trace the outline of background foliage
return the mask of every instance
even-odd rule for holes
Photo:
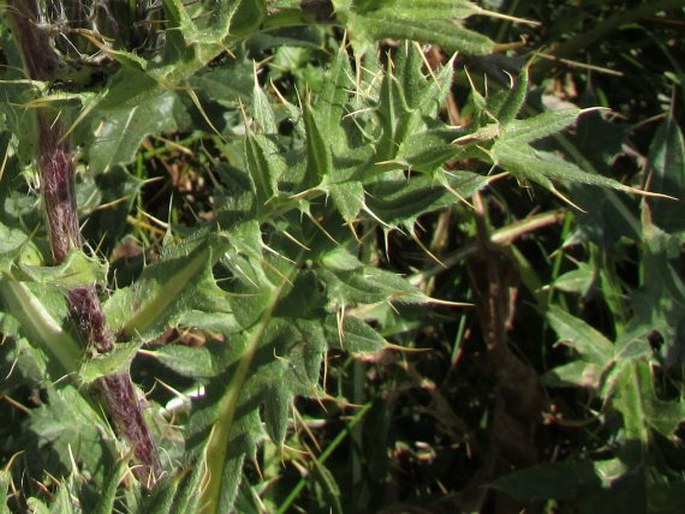
[[[683,2],[453,1],[166,1],[117,7],[62,25],[57,2],[41,3],[64,64],[46,81],[28,81],[7,24],[0,26],[3,57],[0,150],[0,355],[2,366],[0,498],[12,512],[226,512],[230,505],[242,512],[683,512],[685,493],[683,443],[683,284],[681,248],[685,219],[680,201],[639,194],[640,189],[685,197],[685,145],[683,141]],[[37,151],[33,113],[41,107],[58,112],[77,159],[76,193],[86,246],[58,267],[51,264],[36,169]],[[146,398],[145,416],[161,449],[164,476],[149,489],[130,473],[126,442],[118,437],[88,385],[99,378],[128,368]],[[67,312],[65,290],[84,283],[97,284],[107,321],[118,341],[114,352],[95,355],[83,349]]]

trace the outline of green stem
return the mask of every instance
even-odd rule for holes
[[[251,366],[262,339],[264,333],[271,319],[273,311],[287,282],[285,280],[279,287],[274,290],[271,300],[257,324],[249,335],[245,350],[238,364],[237,369],[230,382],[223,397],[219,402],[217,410],[217,420],[212,429],[204,453],[204,460],[206,468],[204,481],[206,485],[202,494],[200,514],[222,514],[221,495],[225,468],[227,463],[226,452],[242,389],[249,376]]]

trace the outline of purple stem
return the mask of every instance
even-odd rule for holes
[[[61,125],[51,117],[51,111],[44,109],[37,112],[38,134],[38,164],[52,255],[56,265],[62,263],[70,251],[81,247],[81,238],[74,189],[74,165],[70,152],[68,138],[61,138]],[[159,474],[161,467],[157,449],[142,413],[142,408],[128,371],[123,371],[101,377],[96,382],[116,429],[128,442],[132,448],[135,459],[140,465],[133,468],[134,473],[145,485],[152,485]],[[38,16],[38,7],[35,0],[6,0],[7,9],[16,40],[22,53],[25,66],[30,77],[39,80],[50,79],[58,58],[52,49],[46,36],[34,23]],[[85,346],[94,349],[99,353],[106,353],[112,350],[115,340],[107,325],[95,284],[72,288],[66,293],[71,317]]]

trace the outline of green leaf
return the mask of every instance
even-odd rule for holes
[[[487,185],[488,177],[476,174],[468,171],[456,170],[452,171],[438,170],[435,177],[427,176],[415,176],[408,180],[404,176],[377,182],[369,187],[366,202],[368,209],[386,224],[396,227],[405,227],[411,230],[416,219],[421,215],[469,198],[477,191]]]
[[[264,137],[256,136],[249,132],[245,138],[245,146],[246,166],[253,184],[257,205],[259,209],[263,208],[269,200],[275,196],[277,191],[277,174],[268,161],[265,152],[264,146],[269,147]]]
[[[453,129],[433,129],[423,132],[418,132],[403,142],[396,158],[401,162],[404,161],[409,169],[428,173],[432,173],[446,162],[456,159],[464,150],[461,146],[451,143],[461,133]]]
[[[362,183],[358,181],[350,181],[345,183],[335,184],[330,184],[325,186],[326,191],[329,193],[336,207],[345,221],[350,222],[354,221],[358,216],[360,212],[365,206],[365,192]]]
[[[416,40],[421,42],[439,45],[449,52],[461,52],[469,54],[486,54],[493,50],[494,44],[487,36],[464,28],[459,24],[454,22],[454,18],[464,18],[477,13],[485,12],[470,2],[459,0],[407,0],[361,1],[337,0],[333,2],[339,18],[351,29],[353,41],[357,40],[364,44],[387,38]]]
[[[114,507],[120,483],[126,471],[127,462],[122,461],[117,465],[113,466],[104,481],[101,495],[99,495],[95,514],[110,514],[114,511]]]
[[[642,247],[643,285],[631,295],[631,306],[633,315],[617,342],[618,348],[622,355],[625,347],[632,346],[650,352],[650,337],[659,337],[663,342],[658,354],[666,367],[680,367],[685,360],[685,353],[682,348],[681,341],[682,330],[685,325],[685,285],[680,268],[680,241],[678,237],[664,232],[650,222],[648,214],[644,211],[642,223]]]
[[[81,286],[106,283],[108,268],[107,264],[88,256],[80,251],[71,251],[60,265],[54,266],[36,266],[19,263],[19,268],[27,277],[22,277],[26,282],[31,281],[37,284],[53,286],[65,290]]]
[[[590,363],[580,360],[575,360],[568,363],[555,367],[543,376],[545,384],[551,387],[569,387],[573,386],[599,390],[602,380],[602,376],[603,370],[595,364]]]
[[[521,109],[526,99],[528,83],[528,69],[524,68],[509,90],[503,92],[489,97],[487,101],[487,112],[503,126],[507,127],[507,132],[510,130],[514,133],[528,132],[525,130],[517,129],[517,124],[529,120],[514,120]],[[540,128],[535,126],[528,129],[530,131]],[[532,138],[525,143],[533,140]]]
[[[174,501],[173,507],[169,512],[197,513],[200,498],[199,492],[201,485],[201,481],[203,474],[203,467],[200,462],[194,462],[191,468],[185,470],[180,481]]]
[[[146,267],[141,276],[132,286],[117,290],[104,305],[105,314],[115,332],[144,340],[151,340],[169,327],[178,323],[183,313],[193,309],[204,310],[226,311],[228,307],[225,294],[215,283],[212,271],[212,246],[208,241],[205,245],[191,251],[186,255],[171,257]]]
[[[9,514],[9,510],[7,507],[7,494],[10,483],[12,478],[11,473],[9,469],[0,469],[0,513],[5,514]]]
[[[18,320],[21,326],[21,330],[32,344],[51,356],[54,363],[58,363],[61,368],[55,379],[78,369],[82,353],[81,346],[63,327],[58,320],[62,317],[55,316],[55,312],[66,316],[66,308],[62,295],[47,286],[40,286],[40,294],[36,294],[30,286],[17,280],[11,275],[5,273],[0,276],[0,295],[12,316]]]
[[[28,421],[28,428],[38,436],[38,445],[34,452],[44,452],[48,446],[65,468],[69,469],[74,461],[79,462],[83,472],[99,475],[104,472],[103,461],[109,453],[101,432],[111,435],[111,431],[108,431],[103,420],[77,388],[71,385],[49,390],[49,402],[34,410]],[[40,454],[36,454],[31,457],[42,461]]]
[[[614,355],[614,347],[613,343],[592,327],[582,320],[555,306],[550,306],[547,312],[547,319],[562,343],[572,348],[579,353],[582,359],[603,368],[610,362]]]
[[[577,500],[585,490],[601,486],[601,482],[595,471],[593,464],[589,461],[580,461],[566,460],[523,469],[515,471],[495,480],[489,486],[519,499],[531,501],[536,500],[553,499],[570,501]]]
[[[320,274],[321,278],[327,285],[327,294],[331,303],[342,305],[361,303],[392,302],[403,303],[420,303],[426,301],[427,297],[405,279],[391,272],[377,268],[369,267],[364,267],[349,271],[345,270],[329,270],[321,269]]]
[[[103,94],[91,102],[86,108],[97,113],[119,111],[119,117],[123,119],[128,111],[150,101],[154,104],[155,97],[164,95],[167,91],[157,80],[146,72],[138,68],[128,67],[121,67],[114,75]],[[114,131],[114,138],[119,135]]]
[[[685,231],[685,143],[682,132],[675,118],[670,113],[660,125],[650,146],[648,161],[653,171],[650,187],[654,191],[666,193],[676,197],[680,201],[674,201],[666,199],[654,199],[650,200],[652,219],[655,225],[669,232]]]
[[[97,173],[108,169],[116,164],[126,164],[132,162],[139,147],[146,136],[176,130],[178,126],[174,118],[174,111],[178,100],[175,93],[169,92],[141,102],[137,100],[134,106],[118,108],[101,119],[100,123],[96,129],[95,138],[88,150],[89,164],[92,170]]]
[[[258,126],[260,133],[271,135],[277,134],[278,130],[274,113],[269,99],[260,86],[256,76],[255,76],[252,96],[254,116],[254,119]]]
[[[29,507],[31,514],[51,514],[50,510],[46,504],[37,498],[32,497],[27,500],[27,504]]]
[[[382,133],[376,144],[376,161],[387,161],[395,159],[399,149],[411,128],[412,111],[407,104],[404,92],[397,78],[388,67],[383,79],[379,95],[379,103],[376,113],[380,121]]]
[[[527,145],[514,144],[504,139],[498,139],[490,151],[497,165],[512,173],[517,178],[528,179],[541,185],[549,190],[556,191],[552,181],[564,184],[577,183],[611,188],[631,193],[633,189],[613,179],[597,174],[584,171],[574,164],[552,153],[536,150]]]
[[[362,14],[368,14],[372,12],[383,12],[394,13],[403,17],[419,19],[456,18],[464,18],[480,12],[480,8],[468,0],[416,0],[412,1],[404,0],[353,0],[352,3],[356,11]]]
[[[230,106],[234,106],[240,101],[245,102],[249,100],[249,92],[254,83],[253,76],[253,66],[245,59],[215,68],[211,68],[194,75],[188,81],[190,88],[209,100],[223,103]]]
[[[168,344],[155,351],[145,350],[144,354],[155,359],[168,368],[183,376],[195,378],[207,378],[217,375],[214,364],[211,352],[204,346],[194,347],[178,344]]]
[[[624,459],[629,466],[638,466],[644,462],[644,456],[652,442],[653,437],[650,431],[655,430],[666,437],[673,437],[674,432],[685,417],[685,404],[680,401],[662,401],[657,398],[654,388],[650,363],[645,359],[634,359],[622,363],[615,379],[615,385],[616,389],[612,404],[622,414],[626,440],[637,444],[626,446]]]
[[[239,4],[237,9],[233,14],[230,21],[230,29],[226,39],[238,39],[252,34],[258,30],[266,9],[266,0],[239,0]]]
[[[0,223],[0,271],[7,273],[12,273],[16,264],[29,266],[41,264],[43,259],[37,246],[23,230],[8,227]]]
[[[313,459],[312,464],[312,477],[317,485],[321,490],[321,496],[318,501],[320,505],[330,509],[331,514],[343,514],[343,509],[341,503],[341,492],[339,487],[333,474],[319,459]]]
[[[475,55],[482,55],[490,53],[494,50],[495,46],[494,42],[484,35],[480,33],[466,29],[446,19],[414,19],[385,12],[354,16],[351,20],[350,26],[354,30],[353,37],[368,41],[378,41],[386,38],[415,40],[427,44],[434,44],[442,47],[450,53],[459,52]]]
[[[596,279],[596,274],[594,269],[590,266],[584,263],[577,263],[578,268],[565,273],[556,278],[552,285],[556,289],[569,293],[574,293],[582,295],[586,295]]]
[[[320,254],[320,260],[322,265],[331,270],[349,271],[363,267],[363,263],[347,249],[341,246],[335,246],[329,250]]]
[[[197,20],[193,20],[191,13],[181,0],[164,0],[165,8],[171,12],[173,19],[178,25],[188,45],[212,45],[220,43],[232,35],[242,35],[250,32],[258,25],[264,10],[264,0],[245,0],[221,1],[213,2],[212,9],[199,16]]]
[[[278,189],[278,179],[286,173],[287,166],[279,148],[273,139],[277,134],[278,130],[273,111],[268,98],[259,85],[255,78],[252,100],[253,102],[254,120],[257,126],[255,131],[248,128],[247,135],[245,139],[245,151],[247,168],[254,185],[259,207],[264,205],[271,199],[277,195]]]
[[[152,492],[144,497],[139,509],[139,513],[162,514],[166,514],[170,512],[173,504],[174,498],[178,485],[178,481],[171,478],[165,478],[156,484]]]
[[[505,126],[501,140],[508,145],[522,145],[548,137],[555,135],[573,124],[582,111],[575,108],[571,108],[553,111],[547,111],[530,118],[519,120],[513,120],[513,118],[501,124]],[[501,109],[507,109],[506,104]]]
[[[326,135],[321,132],[318,126],[312,108],[306,104],[303,108],[303,116],[307,138],[306,151],[306,164],[305,179],[303,185],[305,190],[318,186],[324,178],[332,174],[333,167],[332,154],[330,146],[326,138]]]
[[[267,433],[272,441],[279,445],[284,443],[287,428],[293,395],[291,390],[285,388],[280,380],[276,380],[276,383],[266,390],[264,396],[264,412],[263,416]],[[280,378],[278,377],[271,377],[274,379]]]
[[[89,384],[103,376],[123,371],[128,371],[131,362],[141,345],[140,341],[133,343],[120,343],[115,345],[113,350],[103,354],[101,353],[83,363],[78,374],[80,379],[83,384]]]
[[[377,352],[385,349],[387,342],[379,333],[362,320],[353,316],[347,315],[341,322],[336,316],[328,316],[325,327],[330,347],[339,348],[352,353],[366,353]]]
[[[349,94],[348,90],[351,82],[352,73],[347,52],[341,46],[331,67],[327,72],[323,87],[317,96],[314,103],[313,114],[316,121],[316,125],[327,138],[332,149],[339,151],[344,148],[344,133],[341,126],[341,121]]]

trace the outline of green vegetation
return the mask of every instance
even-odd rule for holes
[[[685,283],[681,252],[685,224],[685,147],[681,126],[685,105],[683,1],[371,0],[5,0],[0,2],[0,373],[0,510],[14,512],[284,513],[288,512],[679,513],[685,511],[684,378]]]

